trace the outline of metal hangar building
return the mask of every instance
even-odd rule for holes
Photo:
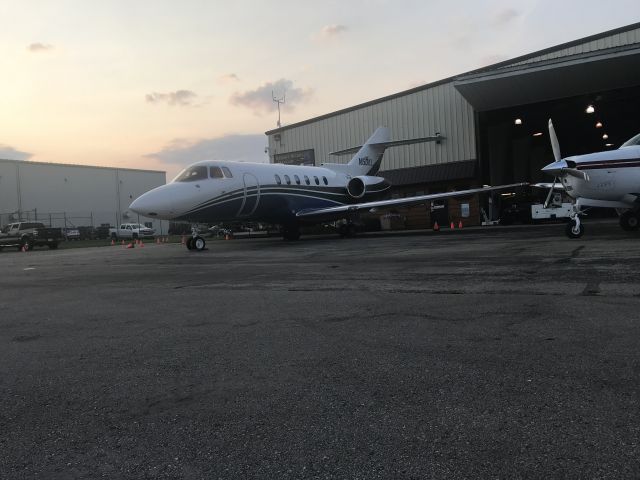
[[[548,181],[539,170],[553,159],[546,123],[552,117],[564,156],[613,149],[640,131],[640,22],[584,38],[516,58],[266,132],[271,162],[318,165],[323,162],[347,162],[350,157],[330,157],[329,153],[362,144],[378,126],[388,126],[393,140],[416,138],[441,134],[442,141],[396,147],[386,151],[379,174],[394,184],[393,196],[407,196],[466,188],[488,184]],[[470,225],[481,222],[481,207],[496,218],[498,208],[488,208],[491,201],[475,197],[403,210],[407,228],[422,228],[438,222],[465,220]]]
[[[115,226],[121,223],[145,223],[152,227],[159,233],[168,233],[168,222],[139,216],[128,210],[130,203],[141,194],[151,189],[166,183],[166,173],[161,171],[103,167],[84,165],[64,164],[0,159],[0,227],[16,221],[38,221],[53,227],[95,227],[107,223]]]

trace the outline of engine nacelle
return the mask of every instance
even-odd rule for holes
[[[346,188],[349,196],[355,199],[359,199],[368,193],[379,193],[389,188],[390,184],[382,177],[368,176],[358,176],[350,179]]]

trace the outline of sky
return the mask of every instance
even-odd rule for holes
[[[204,159],[267,161],[265,132],[276,127],[277,109],[272,97],[287,94],[282,109],[282,125],[290,124],[551,46],[640,21],[637,0],[581,1],[425,0],[223,1],[213,0],[0,0],[0,158],[161,170],[171,179],[186,165]]]

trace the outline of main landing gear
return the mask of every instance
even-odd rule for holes
[[[343,223],[338,226],[338,232],[340,236],[344,238],[347,237],[351,237],[355,236],[357,232],[357,228],[354,222],[348,222],[347,223]]]
[[[282,225],[281,232],[284,240],[289,241],[295,241],[299,240],[300,236],[300,231],[298,225]]]
[[[191,237],[187,238],[186,242],[186,246],[188,250],[204,251],[206,244],[204,238],[198,235],[197,228],[192,227],[192,232]]]
[[[626,231],[633,231],[638,229],[640,225],[639,211],[635,210],[628,210],[621,215],[619,219],[619,223],[622,229]]]

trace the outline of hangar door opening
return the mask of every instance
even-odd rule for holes
[[[583,95],[551,101],[480,112],[478,116],[480,175],[485,184],[498,184],[520,182],[551,182],[550,178],[539,170],[554,160],[548,132],[548,119],[552,118],[563,157],[615,149],[627,140],[640,132],[640,86],[627,88]]]

